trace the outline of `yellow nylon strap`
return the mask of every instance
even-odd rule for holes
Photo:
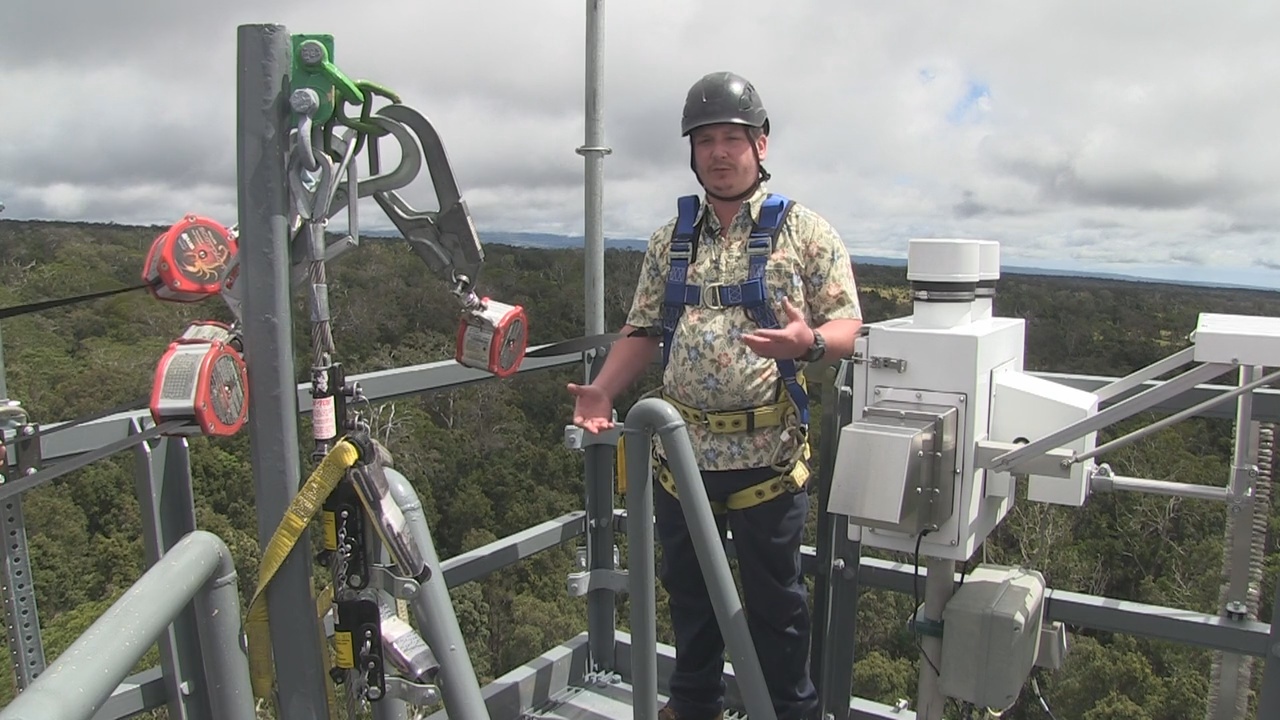
[[[766,480],[729,495],[724,503],[711,500],[710,504],[714,514],[723,514],[729,510],[740,510],[752,507],[771,500],[785,493],[794,493],[802,491],[811,474],[805,462],[801,461],[789,472]],[[659,465],[658,478],[663,488],[678,500],[677,487],[669,467]]]
[[[784,425],[793,406],[790,398],[771,404],[750,409],[729,411],[705,411],[685,404],[662,392],[662,398],[673,406],[687,423],[703,427],[712,433],[721,434],[744,432],[750,429],[762,429]]]
[[[348,470],[359,460],[359,452],[355,445],[345,439],[338,442],[321,462],[291,502],[266,547],[260,565],[258,583],[250,603],[245,624],[249,661],[251,686],[254,696],[261,699],[270,699],[275,679],[269,627],[268,609],[264,599],[265,590],[313,518]],[[332,600],[331,590],[317,598],[316,611],[321,614],[326,611]],[[331,714],[336,712],[332,687],[328,687]],[[330,665],[328,661],[327,643],[322,642],[326,668]]]

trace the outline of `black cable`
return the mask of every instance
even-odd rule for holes
[[[0,486],[0,502],[95,462],[120,451],[134,446],[160,435],[180,429],[188,423],[184,420],[172,420],[149,428],[139,433],[128,435],[120,439],[91,451],[82,453],[71,458],[47,467],[31,475],[23,476],[6,482]]]
[[[150,286],[150,282],[137,285],[52,300],[47,300],[0,309],[0,319],[4,319],[63,306],[146,288]]]
[[[913,611],[913,627],[915,631],[915,643],[922,656],[936,674],[940,677],[940,671],[925,651],[924,651],[917,622],[922,608],[920,603],[918,583],[920,547],[923,537],[931,531],[926,529],[917,536],[914,555],[913,588],[913,596],[915,607]]]
[[[1032,676],[1031,681],[1032,688],[1041,707],[1050,720],[1057,720],[1055,716],[1049,707],[1041,691],[1036,677]]]
[[[106,409],[83,414],[71,420],[50,428],[43,428],[38,432],[31,435],[15,436],[14,441],[23,440],[31,440],[43,437],[95,420],[110,416],[118,413],[139,410],[148,406],[149,402],[149,396],[139,398]]]

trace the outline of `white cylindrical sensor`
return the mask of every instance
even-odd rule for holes
[[[973,304],[980,273],[980,246],[978,241],[963,239],[913,239],[909,241],[907,278],[911,284],[914,305],[912,322],[914,326],[944,329],[966,324],[972,321]]]

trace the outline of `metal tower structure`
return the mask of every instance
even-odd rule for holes
[[[824,393],[818,546],[804,548],[805,571],[815,579],[813,670],[827,718],[939,718],[943,695],[989,694],[1020,671],[1010,664],[961,672],[922,673],[920,697],[895,708],[860,698],[852,684],[857,594],[866,587],[909,593],[922,578],[927,595],[914,620],[926,657],[936,662],[950,651],[942,614],[949,607],[960,617],[977,595],[959,588],[954,566],[1007,510],[1015,483],[1026,483],[1033,501],[1079,506],[1096,492],[1143,492],[1215,500],[1240,518],[1254,514],[1257,475],[1270,469],[1269,444],[1255,441],[1259,425],[1280,422],[1280,392],[1268,388],[1280,359],[1280,321],[1203,315],[1194,346],[1121,379],[1021,371],[1020,321],[992,316],[977,288],[988,288],[980,247],[964,245],[944,264],[973,295],[961,310],[918,304],[915,315],[869,326],[858,353],[809,378]],[[361,684],[378,720],[407,719],[410,706],[437,708],[433,718],[655,718],[674,651],[656,641],[648,437],[659,433],[670,453],[718,612],[728,630],[734,664],[726,670],[729,705],[760,720],[773,717],[726,562],[733,548],[719,544],[680,416],[661,400],[644,400],[630,410],[620,431],[591,438],[567,431],[567,444],[584,452],[584,507],[441,562],[438,557],[409,482],[362,447],[342,469],[381,489],[366,528],[379,590],[411,604],[423,639],[438,663],[429,680],[405,678],[392,641],[367,643],[359,655],[385,667],[385,685]],[[0,485],[0,527],[5,537],[4,593],[18,699],[0,711],[0,719],[123,718],[164,706],[173,718],[254,718],[256,693],[234,566],[222,540],[196,527],[186,439],[144,407],[97,417],[52,434],[7,403],[3,420],[6,482]],[[241,320],[252,414],[248,422],[261,545],[271,549],[284,519],[311,485],[297,438],[300,418],[329,412],[315,381],[296,382],[290,304],[301,264],[333,259],[358,243],[352,239],[297,258],[290,158],[299,105],[289,78],[300,48],[282,25],[246,25],[238,34],[239,293],[233,303]],[[133,452],[149,570],[71,647],[46,668],[21,513],[22,494],[113,452]],[[1231,681],[1247,658],[1262,666],[1258,717],[1280,717],[1280,585],[1269,624],[1248,616],[1251,522],[1233,522],[1223,611],[1206,614],[1040,587],[1024,574],[1015,580],[1041,641],[1025,661],[1052,666],[1065,660],[1053,650],[1064,625],[1188,644],[1221,652],[1222,701],[1210,708],[1215,719],[1241,718]],[[578,568],[567,569],[567,593],[585,598],[589,618],[584,633],[480,687],[453,616],[448,590],[553,547],[579,542],[586,548]],[[323,647],[349,631],[341,606],[326,618],[317,617],[306,534],[291,542],[265,588],[277,720],[325,718],[336,712]],[[1116,476],[1089,461],[1108,450],[1191,416],[1227,418],[1237,425],[1232,477],[1220,488]],[[586,136],[584,142],[587,336],[604,333],[603,194],[603,1],[587,0]],[[369,403],[489,381],[496,375],[580,366],[589,378],[599,367],[602,351],[528,355],[518,367],[469,365],[455,359],[344,378]],[[458,275],[466,260],[437,255],[447,208],[425,220],[397,205],[385,183],[403,168],[332,191],[333,210],[374,194],[425,259]],[[928,361],[938,335],[964,336],[991,350],[979,362],[1000,361],[987,372],[953,379]],[[956,463],[925,467],[903,453],[898,464],[849,462],[850,449],[918,448]],[[1162,412],[1166,418],[1105,445],[1093,444],[1098,429],[1140,411]],[[862,546],[902,549],[927,539],[925,571],[863,556]],[[630,435],[622,467],[631,479],[624,508],[614,504],[617,438]],[[154,641],[161,647],[161,665],[130,677],[129,671]],[[630,633],[617,629],[613,600],[625,592],[631,599]],[[391,112],[374,123],[403,142],[411,125]],[[954,429],[975,417],[959,405],[980,405],[989,433]],[[615,560],[616,534],[626,533],[631,551],[623,570]],[[988,633],[979,641],[1024,651],[1026,645]],[[1230,368],[1240,375],[1235,387],[1207,384]],[[985,377],[996,393],[952,390]],[[1000,436],[1010,417],[1027,437]],[[378,522],[399,512],[405,533]],[[430,138],[419,130],[417,139],[431,164]],[[1170,380],[1154,379],[1190,363],[1195,366]],[[966,586],[981,587],[991,575],[974,574]],[[970,626],[952,619],[953,637]],[[937,260],[925,253],[912,269]],[[948,499],[918,504],[911,496]]]

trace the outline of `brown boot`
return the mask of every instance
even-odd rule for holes
[[[695,720],[681,716],[670,706],[665,706],[659,710],[657,720]],[[723,720],[724,715],[723,711],[718,714],[710,718],[704,720]]]

